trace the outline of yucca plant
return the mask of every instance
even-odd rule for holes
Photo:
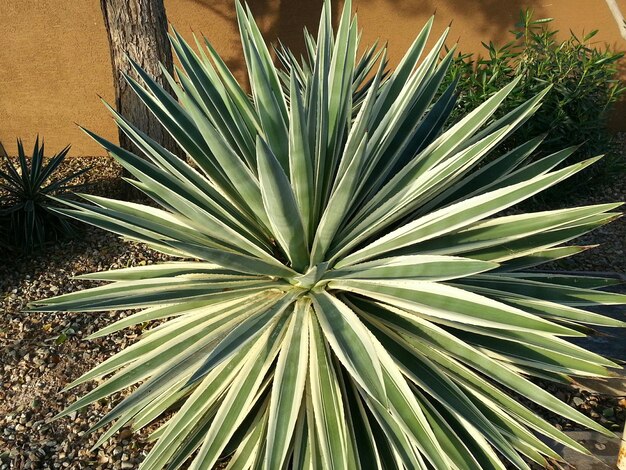
[[[562,244],[615,218],[616,203],[526,214],[502,214],[506,209],[592,164],[596,159],[557,169],[573,147],[524,165],[541,140],[536,138],[481,166],[482,159],[539,108],[541,94],[497,120],[491,117],[516,83],[511,83],[442,134],[443,125],[454,104],[453,86],[432,102],[454,54],[439,55],[446,35],[420,60],[433,20],[428,22],[396,69],[387,74],[384,49],[371,49],[357,60],[359,34],[347,0],[336,34],[332,33],[329,3],[325,4],[316,40],[307,34],[309,57],[297,61],[285,48],[280,51],[286,67],[277,69],[248,8],[236,5],[252,96],[243,90],[208,41],[196,52],[174,31],[170,40],[182,66],[169,81],[177,96],[172,97],[136,65],[143,84],[127,76],[129,84],[184,149],[192,164],[167,151],[111,109],[118,124],[144,154],[143,159],[89,132],[132,176],[130,182],[157,202],[163,209],[93,196],[60,212],[178,257],[179,261],[85,275],[81,278],[113,283],[37,302],[31,310],[79,312],[140,309],[91,336],[100,337],[132,325],[160,320],[137,341],[69,385],[67,389],[104,376],[102,383],[64,410],[62,417],[134,384],[141,384],[94,427],[110,425],[99,444],[127,424],[137,431],[173,409],[152,436],[157,442],[140,467],[144,469],[178,468],[211,469],[220,458],[229,458],[227,468],[371,468],[452,469],[505,468],[505,460],[520,468],[560,457],[537,436],[542,435],[580,451],[585,448],[520,403],[519,395],[572,421],[609,435],[609,431],[548,393],[531,379],[570,383],[570,376],[607,376],[616,364],[568,342],[566,338],[584,336],[595,325],[619,327],[625,323],[590,312],[585,307],[626,303],[626,296],[599,290],[613,281],[597,277],[547,274],[530,268],[587,249]],[[377,70],[369,81],[367,69]]]
[[[57,177],[58,170],[69,152],[69,145],[47,160],[44,156],[44,145],[37,136],[31,157],[27,157],[21,139],[17,140],[18,159],[16,164],[7,156],[3,157],[3,163],[0,167],[0,236],[7,245],[28,252],[42,245],[47,241],[72,234],[75,228],[66,217],[52,210],[53,204],[51,196],[61,197],[77,186],[72,183],[78,176],[88,170],[88,168]]]

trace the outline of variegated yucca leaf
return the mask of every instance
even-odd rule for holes
[[[100,444],[124,425],[139,430],[172,409],[153,436],[157,443],[141,465],[141,469],[211,469],[219,459],[228,458],[227,469],[315,469],[396,468],[449,470],[504,469],[505,461],[522,470],[560,457],[544,443],[544,437],[585,453],[583,447],[519,402],[519,396],[574,422],[606,434],[611,433],[535,384],[534,378],[568,383],[572,377],[608,377],[617,364],[568,342],[598,326],[622,327],[624,323],[592,312],[596,306],[626,303],[626,296],[600,290],[613,282],[599,277],[548,274],[534,267],[587,249],[565,243],[618,217],[615,203],[525,214],[505,210],[568,178],[597,160],[562,165],[574,148],[528,162],[541,138],[494,157],[491,151],[530,117],[542,103],[540,95],[499,119],[492,116],[516,84],[510,84],[456,124],[443,126],[455,102],[454,88],[438,92],[454,51],[440,55],[446,32],[431,51],[423,54],[433,21],[428,22],[395,70],[387,72],[385,48],[359,48],[359,31],[348,0],[334,33],[327,1],[316,38],[306,32],[307,56],[301,59],[280,47],[278,68],[247,7],[236,5],[251,94],[241,87],[208,40],[191,46],[174,30],[170,38],[181,67],[169,79],[175,98],[136,65],[138,80],[128,77],[130,85],[186,152],[187,160],[172,154],[112,109],[116,122],[143,154],[139,157],[89,132],[131,175],[130,182],[153,199],[161,208],[92,196],[59,211],[176,257],[181,261],[84,275],[84,279],[107,281],[105,285],[36,302],[31,310],[78,312],[139,309],[92,336],[102,336],[136,324],[161,320],[138,340],[68,386],[103,378],[97,387],[68,407],[61,417],[130,386],[140,385],[94,427],[107,427]]]

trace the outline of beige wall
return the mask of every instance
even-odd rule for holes
[[[76,127],[75,122],[113,140],[117,132],[97,96],[113,101],[113,92],[107,40],[102,21],[98,0],[0,0],[0,140],[11,154],[15,153],[15,137],[22,137],[30,147],[36,133],[44,137],[49,153],[71,142],[73,155],[101,155],[103,151]],[[536,10],[536,17],[556,17],[555,27],[565,33],[570,29],[577,33],[600,29],[596,40],[622,50],[626,45],[604,0],[354,0],[363,32],[363,43],[370,43],[377,37],[389,42],[392,63],[398,60],[426,19],[436,10],[436,34],[453,20],[450,44],[458,39],[462,51],[480,50],[480,40],[505,41],[520,9],[529,6]],[[206,34],[241,80],[245,80],[236,24],[233,14],[233,0],[165,0],[169,21],[188,39],[193,31]],[[302,50],[301,30],[304,25],[315,30],[322,0],[251,0],[250,4],[268,40],[279,38],[296,50]],[[619,128],[625,129],[622,106],[613,122]],[[626,0],[618,0],[622,12],[626,13]]]

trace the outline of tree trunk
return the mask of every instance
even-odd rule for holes
[[[122,73],[125,73],[136,79],[137,75],[133,70],[126,54],[136,62],[149,74],[157,80],[166,90],[171,91],[160,69],[159,62],[171,73],[173,68],[172,52],[167,35],[167,21],[163,0],[100,0],[106,29],[108,34],[116,98],[116,109],[127,119],[162,145],[182,157],[182,153],[172,138],[129,86]],[[119,134],[120,146],[141,155],[125,134],[120,129]]]

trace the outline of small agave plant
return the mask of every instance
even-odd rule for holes
[[[219,459],[228,458],[227,468],[306,469],[402,468],[447,470],[504,469],[507,462],[522,470],[560,457],[542,440],[541,435],[584,453],[585,448],[529,410],[520,397],[572,421],[610,436],[608,431],[535,384],[534,378],[568,384],[573,376],[606,377],[617,364],[568,342],[566,338],[584,336],[592,326],[625,326],[622,322],[590,312],[586,307],[626,303],[626,296],[602,291],[611,281],[597,277],[550,274],[531,268],[587,249],[563,244],[615,218],[617,203],[505,216],[501,212],[591,165],[597,158],[560,168],[574,147],[527,164],[540,139],[532,140],[498,157],[485,157],[540,107],[540,95],[499,119],[491,117],[516,83],[508,85],[459,122],[444,128],[456,100],[453,86],[437,94],[454,53],[440,54],[446,35],[422,58],[432,20],[425,26],[395,70],[388,73],[384,48],[371,47],[360,56],[358,28],[348,0],[334,34],[327,1],[316,38],[305,32],[308,56],[298,59],[285,48],[277,49],[282,66],[276,67],[248,8],[236,6],[252,94],[246,94],[207,40],[196,53],[175,31],[170,39],[181,66],[169,80],[175,99],[136,65],[142,84],[127,76],[130,85],[186,152],[190,164],[169,152],[111,109],[119,126],[144,154],[142,158],[90,133],[134,177],[129,181],[163,208],[85,195],[86,203],[69,203],[61,212],[177,257],[182,261],[84,275],[110,284],[37,302],[31,310],[77,312],[140,309],[91,336],[96,338],[139,323],[162,320],[136,342],[72,383],[68,388],[100,377],[106,379],[62,413],[61,417],[128,387],[141,384],[94,427],[110,425],[99,444],[127,424],[137,431],[173,409],[152,436],[157,441],[141,469],[211,469]]]
[[[73,184],[73,180],[90,169],[86,168],[63,176],[58,176],[59,170],[70,149],[69,145],[47,160],[44,156],[44,143],[37,137],[31,156],[28,158],[21,139],[17,140],[18,155],[15,163],[5,155],[0,163],[0,243],[6,242],[7,246],[28,254],[52,240],[73,235],[77,229],[65,217],[53,210],[52,197],[61,198],[81,185]]]

